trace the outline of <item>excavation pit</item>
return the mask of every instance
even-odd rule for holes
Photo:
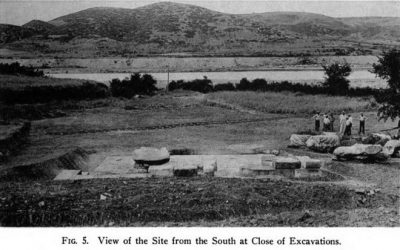
[[[54,180],[77,179],[106,178],[135,178],[158,177],[191,177],[204,175],[225,178],[280,178],[316,180],[324,180],[328,181],[333,173],[328,175],[319,168],[324,165],[323,161],[306,157],[298,157],[294,156],[286,157],[278,157],[273,155],[258,154],[254,155],[171,155],[169,162],[159,165],[146,166],[148,168],[139,168],[131,156],[109,156],[92,172],[84,174],[78,171],[62,171]]]

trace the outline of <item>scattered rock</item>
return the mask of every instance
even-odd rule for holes
[[[102,193],[104,194],[100,194],[100,200],[106,200],[112,198],[112,195],[108,193]]]
[[[357,140],[350,138],[346,139],[342,139],[340,142],[340,146],[351,146],[357,144]]]
[[[384,146],[385,153],[386,153],[391,156],[396,156],[396,155],[400,150],[400,140],[389,140]]]
[[[41,207],[45,206],[45,202],[43,201],[42,201],[38,203],[39,207]]]
[[[307,139],[308,140],[311,136],[312,135],[296,134],[292,134],[290,138],[290,142],[289,147],[299,147],[306,146]]]
[[[334,133],[330,133],[328,134],[319,135],[315,136],[312,136],[307,140],[306,145],[309,149],[319,152],[324,152],[322,153],[331,152],[340,145],[340,140],[338,135]]]
[[[388,135],[380,133],[374,133],[362,138],[361,141],[364,144],[378,144],[382,146],[384,146],[390,139],[391,141],[391,137]]]
[[[366,190],[364,189],[357,189],[354,191],[358,194],[365,194]]]
[[[169,161],[170,157],[170,155],[168,151],[165,147],[160,149],[156,148],[148,147],[142,147],[139,149],[134,150],[133,155],[133,159],[134,159],[136,163],[141,164],[156,165],[160,165],[165,163]]]
[[[383,147],[379,145],[378,145],[356,144],[355,145],[347,147],[339,147],[335,149],[333,153],[336,157],[338,159],[353,159],[355,158],[360,159],[381,160],[387,159],[387,155],[383,152]]]

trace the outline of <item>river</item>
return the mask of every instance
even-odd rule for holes
[[[320,82],[324,80],[324,72],[315,70],[298,71],[282,70],[283,71],[276,70],[272,71],[240,71],[218,72],[170,72],[168,77],[168,73],[149,73],[157,80],[159,88],[165,88],[169,76],[169,81],[178,80],[187,80],[201,79],[205,76],[215,84],[231,82],[232,83],[238,83],[243,78],[250,80],[258,78],[263,78],[269,81],[284,81],[312,83]],[[53,74],[49,74],[50,77],[61,78],[81,79],[92,80],[108,84],[112,79],[117,78],[122,79],[129,77],[130,73],[57,73]],[[348,78],[352,87],[367,87],[380,88],[386,86],[386,82],[380,79],[375,77],[375,75],[366,70],[360,70],[356,71],[353,71]]]

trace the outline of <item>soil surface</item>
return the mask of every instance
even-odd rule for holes
[[[362,217],[371,217],[380,216],[379,225],[392,226],[399,226],[399,218],[395,208],[398,204],[398,196],[379,192],[369,195],[338,185],[330,184],[296,183],[285,181],[268,180],[203,178],[190,178],[121,179],[50,182],[39,182],[1,183],[0,209],[1,213],[0,219],[2,226],[102,226],[159,225],[200,225],[281,226],[319,226],[323,225],[334,226],[342,226],[349,225],[349,217],[355,222]],[[363,218],[363,223],[368,222]]]

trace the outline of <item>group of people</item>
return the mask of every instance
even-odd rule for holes
[[[332,113],[326,114],[322,114],[318,112],[312,117],[315,121],[315,131],[320,131],[321,127],[321,121],[322,123],[322,131],[329,131],[333,132],[335,131],[334,126],[335,118],[333,114]],[[339,119],[339,134],[344,135],[350,136],[352,132],[353,120],[353,119],[350,113],[346,115],[344,111],[340,114]],[[359,117],[359,134],[365,134],[365,123],[367,119],[362,112]]]

